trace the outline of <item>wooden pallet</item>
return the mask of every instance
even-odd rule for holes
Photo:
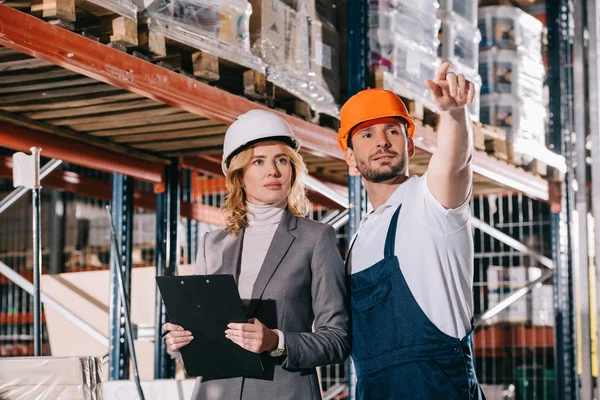
[[[152,62],[156,62],[165,67],[210,83],[225,90],[265,104],[272,108],[279,109],[314,123],[320,123],[320,115],[314,111],[308,103],[284,88],[277,85],[269,80],[264,64],[256,57],[250,54],[242,55],[238,52],[229,54],[227,50],[219,50],[221,56],[215,55],[212,47],[218,47],[217,40],[204,37],[199,33],[193,32],[180,25],[168,25],[161,18],[152,17],[140,26],[140,47],[135,50],[144,53]],[[209,44],[205,47],[207,40]]]
[[[494,157],[512,164],[525,170],[547,179],[557,181],[561,179],[561,175],[555,168],[549,168],[547,164],[542,161],[518,152],[513,149],[513,140],[506,137],[506,132],[500,128],[477,123],[474,126],[474,136],[476,141],[481,140],[481,136],[483,136],[486,151]]]
[[[138,45],[137,10],[133,3],[129,4],[123,1],[103,0],[31,0],[29,9],[31,14],[67,29],[81,31],[84,35],[123,50]]]
[[[479,7],[490,6],[510,6],[523,8],[530,7],[537,4],[544,4],[538,0],[479,0]]]
[[[389,83],[389,73],[381,71],[378,71],[373,74],[372,78],[373,86],[376,88],[388,89],[394,91],[403,101],[407,107],[409,112],[413,119],[421,121],[424,125],[428,125],[436,128],[439,121],[439,115],[437,111],[434,111],[432,104],[428,104],[422,99],[418,99],[407,91],[404,91],[402,85],[395,85],[392,87]]]
[[[509,161],[509,146],[507,145],[507,141],[506,132],[500,128],[494,127],[489,126],[481,124],[482,126],[481,131],[484,136],[485,149],[487,153],[492,154],[496,158],[501,159],[499,160]]]
[[[251,70],[251,66],[243,65],[218,56],[206,50],[200,49],[198,45],[193,44],[193,39],[187,39],[179,36],[175,31],[171,33],[168,29],[160,26],[153,27],[151,22],[156,20],[149,19],[150,25],[146,24],[140,25],[140,46],[137,50],[146,55],[150,61],[159,63],[163,67],[192,76],[201,80],[215,84],[221,87],[226,86],[227,90],[236,89],[235,93],[240,94],[243,83],[243,76],[244,72]],[[256,68],[260,68],[257,60]]]

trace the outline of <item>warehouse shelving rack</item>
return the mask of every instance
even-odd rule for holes
[[[266,106],[209,84],[175,72],[34,17],[0,3],[0,74],[0,81],[7,86],[0,88],[0,143],[11,150],[28,151],[33,144],[43,148],[43,155],[113,174],[122,187],[95,186],[91,178],[74,179],[73,174],[62,172],[49,176],[48,187],[112,199],[117,220],[125,221],[119,228],[120,240],[127,242],[130,232],[126,215],[118,215],[124,205],[132,202],[157,212],[157,275],[172,274],[179,263],[176,226],[179,215],[213,224],[220,217],[215,207],[180,201],[180,168],[188,168],[217,176],[221,173],[215,165],[226,127],[242,112]],[[573,277],[574,273],[569,209],[575,201],[571,185],[552,182],[492,157],[481,151],[475,151],[473,159],[476,195],[519,192],[533,199],[550,203],[556,212],[551,215],[555,269],[554,280],[558,320],[555,335],[557,379],[565,384],[557,389],[568,398],[576,392],[574,321]],[[361,215],[366,209],[366,196],[360,181],[347,175],[342,156],[337,147],[335,130],[277,111],[286,119],[303,142],[303,150],[313,176],[318,178],[349,201],[349,235],[355,231]],[[570,182],[575,172],[565,131],[574,120],[581,122],[581,116],[567,115],[566,110],[573,110],[573,90],[560,83],[573,81],[573,74],[564,66],[563,58],[569,49],[565,48],[577,33],[565,30],[562,20],[584,17],[574,14],[566,0],[547,3],[552,73],[550,79],[553,96],[551,133],[554,150],[567,156],[566,181]],[[369,86],[367,15],[368,1],[348,0],[348,26],[361,28],[348,28],[349,70],[349,95]],[[419,152],[417,164],[423,167],[436,147],[435,130],[419,123],[415,135]],[[161,340],[156,340],[155,378],[173,377],[173,368]],[[113,379],[123,378],[127,373],[118,361],[127,359],[126,349],[115,345],[110,357]],[[152,184],[157,194],[122,190],[128,183],[124,176]],[[578,0],[577,5],[588,4],[588,29],[597,36],[598,23],[592,19],[599,2]],[[119,313],[113,319],[111,343],[120,342]],[[589,67],[591,81],[598,88],[598,63]],[[598,143],[597,117],[590,127],[592,143]],[[322,192],[314,194],[331,207],[331,193]],[[53,96],[60,100],[60,108],[42,106]],[[0,168],[8,178],[11,163],[5,158]],[[157,325],[165,319],[157,298]],[[591,99],[590,112],[599,115],[597,100]],[[117,134],[113,130],[120,126],[127,127]],[[590,47],[590,61],[597,48]]]

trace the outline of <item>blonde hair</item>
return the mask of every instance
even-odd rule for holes
[[[244,169],[253,158],[254,146],[241,152],[232,158],[226,176],[226,185],[228,192],[221,209],[225,216],[227,230],[230,235],[235,236],[239,235],[240,230],[247,226],[247,219],[246,194],[243,188],[243,181]],[[288,156],[292,165],[292,181],[290,190],[287,196],[287,210],[297,216],[305,216],[308,212],[310,203],[307,197],[303,181],[308,172],[301,155],[290,147],[282,142],[276,141],[267,141],[260,144],[279,144],[283,148],[283,152]]]

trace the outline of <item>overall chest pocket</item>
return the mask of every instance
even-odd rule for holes
[[[352,327],[353,339],[352,356],[354,360],[359,360],[371,358],[386,352],[396,347],[396,337],[394,321],[394,313],[391,276],[387,275],[373,284],[356,289],[351,290]]]

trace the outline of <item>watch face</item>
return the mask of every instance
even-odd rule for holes
[[[273,357],[278,357],[282,355],[283,355],[283,351],[281,349],[277,349],[272,351],[268,354]]]

